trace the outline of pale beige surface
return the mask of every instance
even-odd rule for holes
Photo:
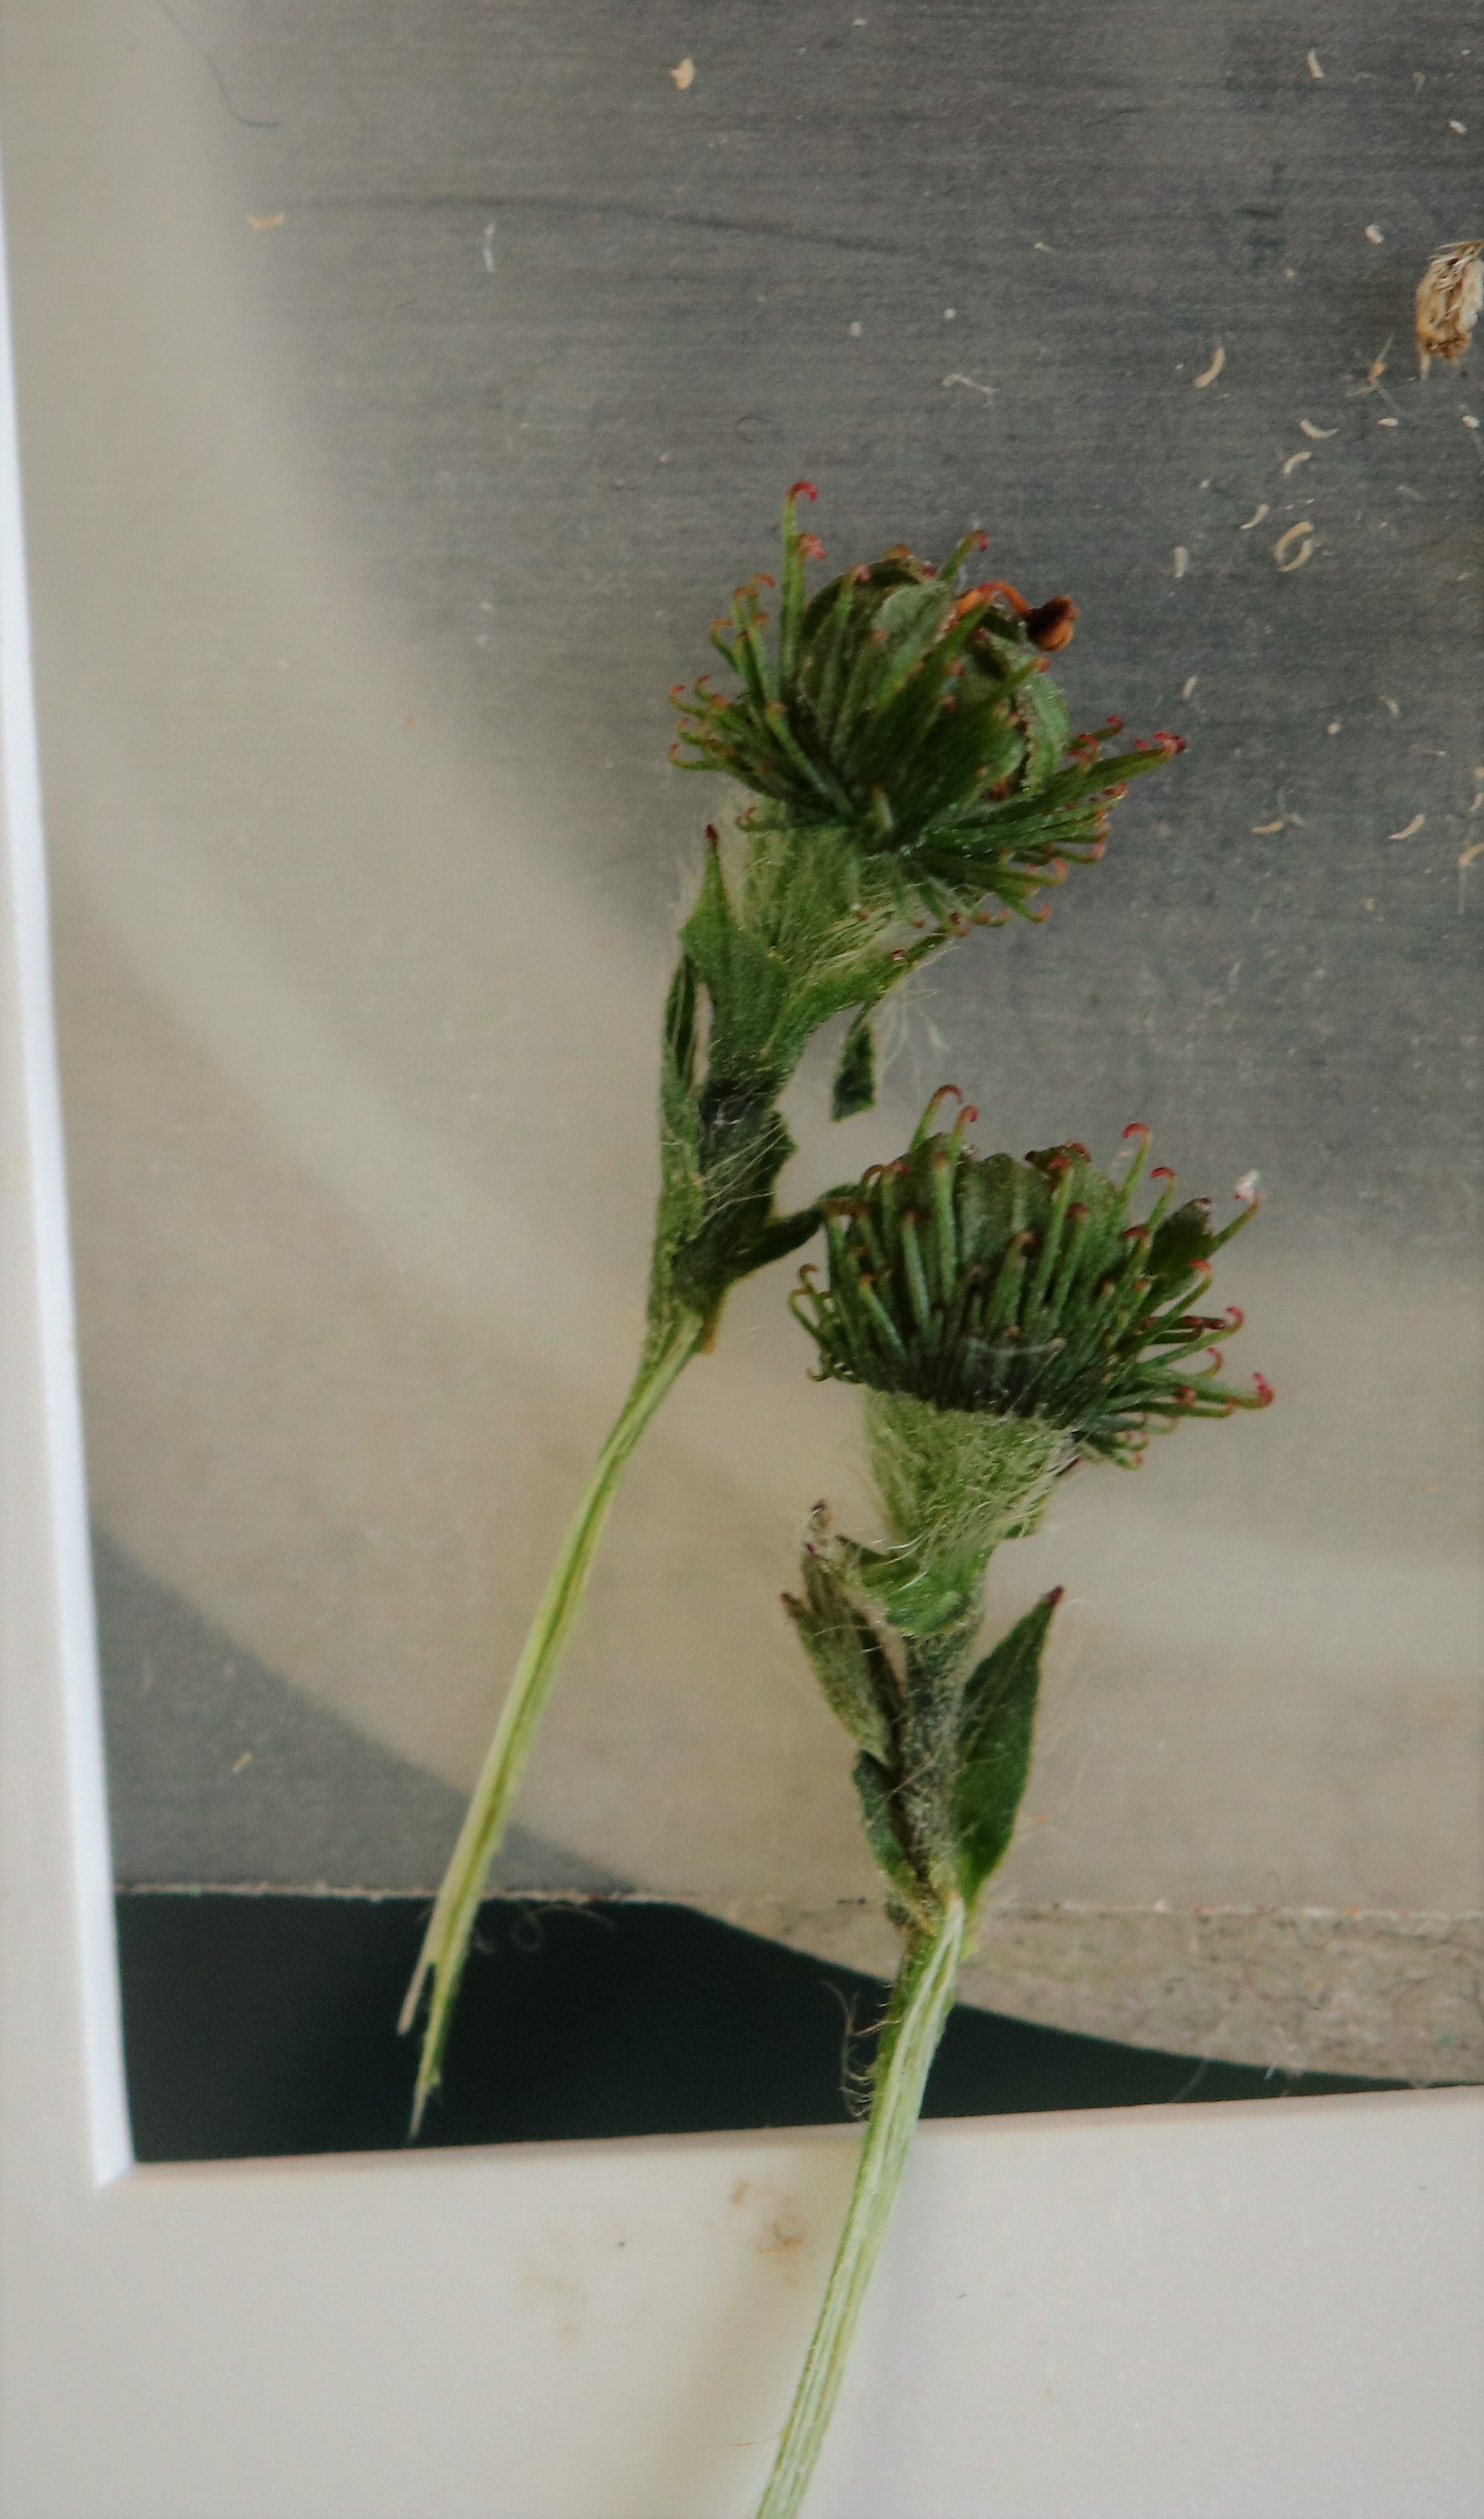
[[[1351,1910],[1183,1907],[1167,1901],[1136,1910],[1077,1901],[1041,1905],[999,1898],[986,1903],[978,1943],[960,1978],[964,2000],[1000,2012],[1080,2034],[1204,2058],[1265,2062],[1276,2071],[1409,2080],[1419,2085],[1484,2081],[1484,2025],[1480,2002],[1484,1917]],[[874,1974],[887,1975],[894,1966],[894,1938],[874,1898],[811,1906],[775,1898],[704,1902],[722,1920]]]
[[[93,1506],[113,1539],[301,1693],[441,1779],[468,1782],[566,1508],[625,1381],[640,1300],[652,1166],[653,1030],[701,792],[613,809],[645,865],[631,883],[591,815],[603,773],[541,739],[502,746],[446,691],[410,612],[374,589],[324,483],[334,464],[278,371],[255,263],[276,236],[247,224],[265,204],[200,104],[197,59],[155,15],[11,8],[11,69],[66,106],[60,136],[22,127],[14,143],[44,722]],[[1003,1882],[1011,1899],[1473,1912],[1480,1900],[1477,1726],[1478,1302],[1448,1249],[1340,1236],[1289,1206],[1234,1254],[1221,1288],[1252,1315],[1231,1362],[1265,1368],[1283,1395],[1272,1414],[1157,1445],[1141,1480],[1082,1476],[1003,1575],[1001,1619],[1050,1581],[1066,1582],[1026,1818]],[[851,1400],[809,1388],[777,1275],[738,1297],[720,1352],[691,1372],[633,1473],[522,1804],[531,1829],[638,1887],[718,1903],[783,1896],[817,1908],[869,1890],[840,1742],[775,1609],[814,1495],[852,1505]],[[798,1093],[802,1183],[851,1171],[898,1142],[921,1070],[974,1057],[966,982],[932,980],[907,1011],[886,1108],[831,1136],[818,1122],[818,1073]],[[493,672],[514,670],[521,631],[484,606]],[[997,939],[964,948],[990,985]]]

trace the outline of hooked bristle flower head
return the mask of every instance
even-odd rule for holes
[[[986,537],[970,534],[938,569],[897,545],[873,563],[852,567],[809,597],[805,564],[823,557],[822,544],[798,528],[797,501],[816,496],[810,483],[796,483],[786,498],[775,639],[765,641],[764,576],[742,586],[711,638],[742,687],[730,696],[712,690],[709,676],[671,694],[683,720],[672,757],[680,767],[729,774],[756,795],[755,824],[851,833],[863,862],[888,876],[899,908],[961,916],[988,898],[1025,916],[1039,888],[1062,880],[1069,863],[1102,856],[1108,812],[1128,779],[1185,748],[1170,734],[1105,758],[1121,719],[1077,737],[1046,663],[1070,641],[1078,607],[1065,595],[1032,605],[1004,580],[989,580],[959,592],[959,570]]]
[[[1274,1394],[1259,1375],[1249,1391],[1225,1385],[1217,1341],[1241,1328],[1242,1313],[1203,1310],[1215,1255],[1250,1218],[1260,1202],[1244,1183],[1236,1215],[1218,1228],[1204,1197],[1174,1205],[1174,1175],[1161,1167],[1147,1175],[1154,1202],[1136,1216],[1150,1135],[1138,1123],[1125,1132],[1132,1151],[1121,1180],[1100,1171],[1083,1145],[1069,1143],[1017,1158],[976,1155],[968,1141],[969,1108],[946,1129],[935,1126],[948,1086],[931,1102],[907,1153],[823,1202],[830,1261],[825,1284],[807,1268],[792,1304],[819,1348],[819,1374],[930,1403],[938,1410],[1037,1420],[1066,1431],[1069,1456],[1136,1463],[1153,1429],[1267,1405]]]

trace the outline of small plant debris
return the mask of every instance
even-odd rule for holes
[[[1432,255],[1417,292],[1416,331],[1420,372],[1425,376],[1433,356],[1455,364],[1466,351],[1484,300],[1484,239],[1447,244]]]

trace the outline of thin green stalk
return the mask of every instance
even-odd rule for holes
[[[881,2041],[874,2099],[846,2222],[808,2354],[757,2519],[795,2519],[804,2503],[836,2404],[863,2301],[890,2223],[917,2124],[928,2073],[953,2001],[968,1922],[964,1901],[952,1894],[934,1927],[915,1943],[898,1972]]]
[[[704,1337],[704,1325],[687,1313],[647,1350],[584,1490],[530,1630],[431,1917],[399,2025],[404,2033],[413,2027],[424,1988],[432,1978],[410,2132],[416,2136],[429,2098],[438,2084],[452,2015],[490,1862],[498,1848],[570,1629],[581,1606],[602,1530],[625,1467],[645,1429]]]

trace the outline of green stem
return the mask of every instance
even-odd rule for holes
[[[928,2073],[953,2001],[969,1917],[961,1897],[949,1897],[936,1925],[916,1942],[898,1972],[881,2041],[873,2103],[844,2230],[807,2360],[757,2519],[796,2519],[807,2492],[841,2387],[858,2318],[892,2215],[918,2120]]]
[[[685,1313],[661,1338],[646,1347],[637,1374],[585,1487],[528,1636],[432,1913],[399,2025],[404,2033],[413,2026],[425,1986],[432,1979],[410,2131],[416,2136],[429,2098],[438,2084],[453,2011],[489,1866],[503,1834],[512,1801],[571,1628],[585,1594],[591,1565],[623,1470],[649,1422],[703,1340],[703,1324]]]

